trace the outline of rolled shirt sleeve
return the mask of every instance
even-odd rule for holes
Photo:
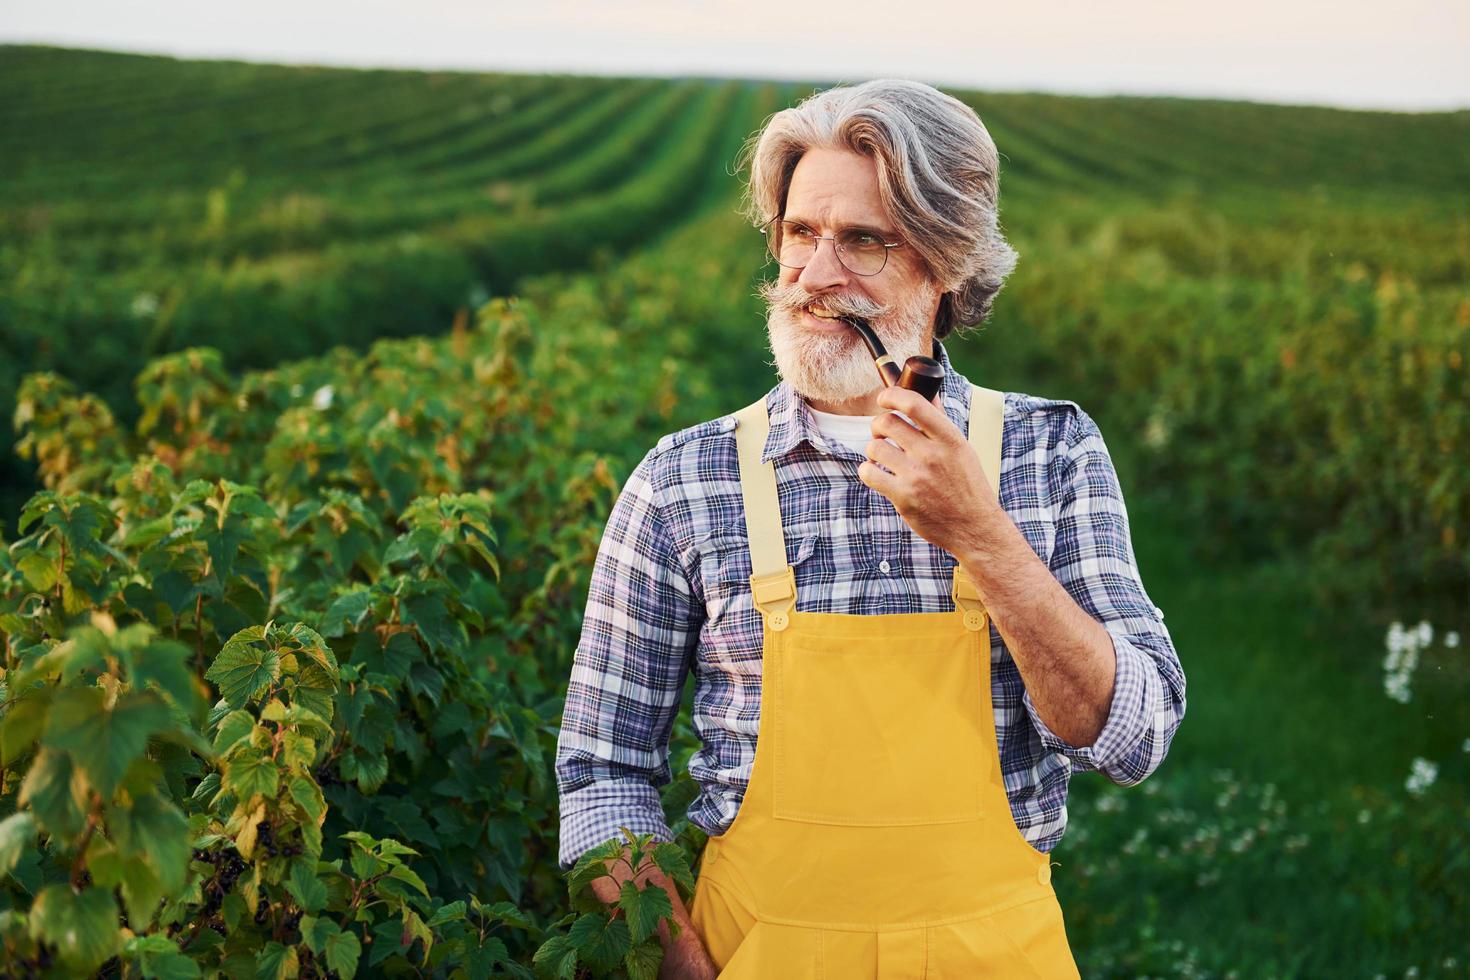
[[[1075,601],[1105,627],[1111,637],[1117,664],[1109,718],[1092,746],[1076,746],[1055,735],[1041,718],[1027,691],[1021,700],[1047,750],[1069,757],[1074,772],[1099,770],[1117,785],[1136,785],[1158,768],[1185,713],[1185,677],[1162,614],[1144,591],[1132,548],[1127,513],[1113,462],[1094,420],[1078,407],[1073,413],[1065,434],[1066,451],[1054,460],[1057,513],[1055,542],[1049,568]]]
[[[558,740],[555,767],[560,803],[559,864],[567,870],[590,848],[621,835],[620,827],[672,840],[657,788],[671,781],[668,757],[669,741],[700,627],[698,608],[661,515],[652,476],[656,447],[638,464],[621,491],[605,529],[595,561],[579,643],[575,653]]]

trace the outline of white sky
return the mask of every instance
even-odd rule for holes
[[[413,0],[247,0],[237,3],[173,0],[0,0],[0,40],[290,63],[620,74],[768,77],[834,82],[898,75],[942,85],[991,90],[1190,95],[1369,108],[1470,109],[1470,0],[1336,0],[1232,0],[1223,3],[1140,0],[987,3],[950,0],[849,0],[845,2],[786,0],[522,0]]]

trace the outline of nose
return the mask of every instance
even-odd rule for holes
[[[804,268],[800,270],[797,280],[812,293],[818,293],[849,282],[850,272],[838,261],[835,242],[828,240],[817,241],[817,247],[811,259]]]

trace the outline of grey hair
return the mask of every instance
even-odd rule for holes
[[[925,83],[900,79],[877,79],[854,86],[840,86],[813,94],[794,107],[775,112],[741,147],[736,167],[751,166],[741,210],[757,228],[784,211],[791,178],[799,159],[811,148],[850,150],[875,159],[881,200],[944,293],[935,320],[935,336],[943,340],[957,327],[983,322],[990,314],[994,298],[1019,257],[1000,233],[998,215],[998,152],[990,135],[973,108]]]

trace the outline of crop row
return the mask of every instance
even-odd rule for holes
[[[222,348],[232,366],[260,366],[340,344],[363,346],[376,337],[422,332],[447,320],[456,308],[508,289],[525,274],[580,265],[601,253],[615,255],[661,233],[668,222],[681,220],[748,131],[775,106],[776,91],[730,83],[705,90],[699,113],[685,112],[678,127],[653,145],[615,133],[608,140],[630,159],[643,154],[642,169],[623,182],[549,208],[532,207],[519,214],[463,217],[420,234],[333,245],[319,252],[276,256],[248,265],[197,268],[186,276],[169,267],[146,268],[92,282],[39,254],[21,255],[15,290],[0,298],[0,321],[10,324],[0,341],[11,348],[0,369],[0,396],[10,391],[24,365],[66,364],[68,374],[123,404],[132,367],[151,354],[207,340]],[[68,357],[69,349],[84,343],[89,355],[79,362]]]

